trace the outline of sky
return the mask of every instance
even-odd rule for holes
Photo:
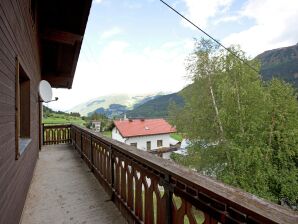
[[[187,23],[158,0],[93,0],[92,6],[74,78],[72,89],[53,89],[53,97],[59,97],[58,101],[45,104],[53,109],[65,111],[81,103],[100,96],[115,94],[147,94],[159,92],[177,92],[190,83],[186,69],[186,61],[194,48],[194,40],[206,36]],[[298,42],[298,0],[168,0],[164,0],[169,4],[226,46],[233,44],[238,45],[252,58],[266,50],[293,45]]]

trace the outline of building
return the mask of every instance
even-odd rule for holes
[[[145,151],[156,150],[160,148],[170,147],[172,140],[169,134],[176,132],[176,129],[174,128],[168,123],[163,119],[125,119],[121,120],[117,120],[113,122],[115,126],[112,131],[112,138],[119,141],[135,147],[141,150]]]
[[[38,85],[41,80],[47,80],[54,88],[71,88],[85,30],[92,1],[88,0],[81,1],[63,0],[45,0],[41,1],[33,0],[8,0],[0,1],[0,89],[0,223],[7,223],[12,224],[19,223],[27,194],[41,146],[41,111],[42,105],[38,93]]]
[[[99,121],[94,120],[92,121],[91,122],[91,129],[96,132],[100,132],[101,130],[101,122]]]

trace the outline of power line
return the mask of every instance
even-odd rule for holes
[[[235,57],[237,58],[252,69],[256,72],[258,73],[260,72],[244,60],[241,58],[228,48],[226,47],[201,28],[179,12],[167,3],[165,1],[161,0],[160,0],[161,2],[177,14],[189,23],[195,27],[200,31],[207,36],[212,40],[218,44],[220,46],[230,53]]]

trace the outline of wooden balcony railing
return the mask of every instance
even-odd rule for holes
[[[71,125],[55,125],[47,126],[43,124],[42,129],[43,134],[42,137],[42,144],[45,145],[55,144],[70,143],[71,141],[70,135],[70,131]]]
[[[129,223],[155,223],[159,224],[172,223],[203,223],[207,224],[224,223],[298,223],[298,216],[295,212],[261,199],[255,196],[219,182],[215,180],[192,171],[169,161],[108,138],[82,127],[71,125],[71,141],[75,148],[80,154],[83,160],[87,163],[91,170],[111,197],[111,199],[117,206]]]

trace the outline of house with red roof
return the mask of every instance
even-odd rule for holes
[[[176,132],[176,129],[169,124],[168,122],[163,119],[123,119],[119,120],[114,120],[114,127],[112,131],[112,138],[119,141],[135,147],[141,150],[147,151],[152,150],[156,150],[160,148],[170,147],[170,143],[171,145],[173,140],[170,136],[170,134]]]

